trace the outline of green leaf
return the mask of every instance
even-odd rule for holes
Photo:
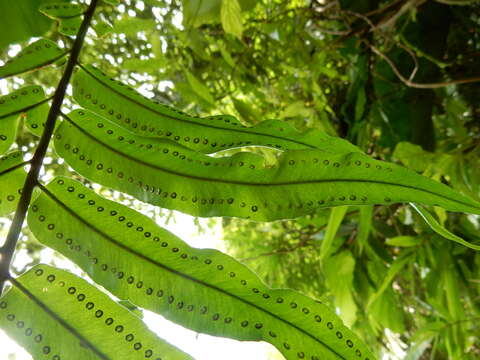
[[[241,9],[240,5],[237,0],[222,0],[221,9],[221,21],[224,31],[228,33],[232,34],[241,39],[243,31],[242,18],[241,13]]]
[[[388,245],[392,246],[405,247],[417,246],[421,244],[421,240],[419,237],[415,236],[399,236],[395,237],[386,239],[385,243]]]
[[[39,86],[28,86],[12,92],[7,95],[0,97],[0,154],[6,153],[15,140],[18,126],[18,121],[21,116],[25,117],[27,125],[33,130],[39,129],[45,120],[44,117],[48,111],[47,97],[46,99],[43,89]]]
[[[395,277],[403,268],[407,263],[411,261],[414,255],[410,252],[406,252],[397,258],[391,265],[382,283],[375,293],[369,298],[366,308],[367,312],[370,307],[383,293],[388,287],[391,283]]]
[[[26,47],[18,54],[14,57],[6,62],[4,66],[0,67],[0,79],[30,71],[36,70],[42,67],[53,63],[64,57],[68,52],[62,49],[55,43],[47,39],[40,39]]]
[[[397,300],[394,292],[392,286],[387,286],[384,291],[376,297],[369,306],[367,314],[368,320],[377,333],[383,332],[385,327],[397,333],[403,333],[405,329],[403,311],[402,307]],[[388,269],[381,260],[371,260],[366,263],[368,273],[368,290],[369,296],[364,296],[365,299],[375,293],[377,289],[381,286]],[[365,265],[357,262],[357,271]],[[355,276],[357,279],[357,272]]]
[[[118,297],[158,313],[182,325],[197,331],[244,340],[264,340],[276,346],[287,359],[364,359],[373,357],[359,339],[343,325],[340,319],[324,305],[292,290],[267,288],[254,273],[234,259],[216,250],[192,248],[172,234],[161,228],[151,219],[123,205],[104,199],[79,183],[67,178],[56,178],[46,188],[42,187],[42,193],[32,205],[28,218],[29,226],[37,238],[45,244],[59,251],[74,261],[96,281]]]
[[[13,338],[30,352],[35,359],[69,359],[88,360],[101,359],[108,360],[158,358],[167,359],[191,359],[189,356],[154,335],[139,319],[126,309],[118,305],[105,294],[75,275],[46,265],[37,265],[19,278],[11,280],[13,286],[0,300],[0,326]]]
[[[12,114],[14,115],[7,114],[0,116],[0,155],[6,153],[10,148],[14,142],[16,138],[17,131],[18,125],[19,113]],[[0,98],[3,100],[5,97]]]
[[[307,109],[305,106],[305,102],[302,100],[300,100],[290,104],[284,109],[280,115],[281,118],[290,118],[300,116],[306,117],[312,115],[312,113],[311,109]]]
[[[204,100],[208,103],[213,106],[215,102],[215,101],[210,93],[210,90],[197,79],[191,72],[185,70],[185,74],[188,82],[192,89],[197,95],[200,98]]]
[[[352,326],[356,320],[356,315],[357,307],[352,295],[353,279],[353,274],[355,266],[355,260],[350,251],[345,250],[325,260],[324,269],[324,273],[329,287],[335,297],[335,306],[339,308],[341,317],[348,326]]]
[[[50,28],[53,22],[38,12],[38,6],[49,0],[36,0],[34,1],[0,1],[0,13],[2,17],[0,24],[0,52],[3,52],[4,48],[11,44],[29,40],[29,38],[43,36]]]
[[[252,107],[248,102],[242,100],[236,99],[232,99],[232,101],[236,111],[238,112],[240,116],[245,122],[250,123],[257,123],[259,119],[260,118],[258,114]]]
[[[103,37],[112,32],[113,31],[113,27],[111,25],[104,21],[98,21],[93,27],[94,30],[98,38],[99,37]]]
[[[455,160],[453,156],[448,154],[434,153],[423,150],[421,146],[406,142],[401,142],[396,145],[393,156],[403,162],[402,163],[416,171],[423,172],[430,168],[434,173],[443,174],[447,173],[450,166]]]
[[[331,209],[330,215],[324,238],[321,245],[320,252],[320,259],[322,260],[327,258],[331,254],[332,250],[333,241],[338,230],[347,212],[348,206],[339,206]]]
[[[138,32],[147,31],[155,31],[156,23],[153,19],[145,19],[133,17],[124,17],[114,23],[114,29],[116,33],[123,33],[128,36],[136,36]]]
[[[22,157],[23,153],[18,151],[7,154],[7,155],[0,157],[0,216],[4,216],[9,214],[15,210],[20,197],[20,193],[23,187],[26,175],[25,171],[23,167],[25,164]]]
[[[356,244],[358,245],[359,253],[361,254],[366,246],[368,246],[368,240],[372,226],[373,206],[369,205],[370,206],[361,206],[359,210],[360,213],[359,218],[359,227],[356,238]]]
[[[138,73],[141,72],[145,72],[149,73],[151,72],[155,73],[160,68],[165,67],[166,63],[164,59],[153,58],[145,59],[137,59],[131,58],[133,59],[125,59],[122,65],[124,69],[134,71]]]
[[[252,145],[258,145],[267,146],[279,149],[293,149],[316,148],[335,153],[344,152],[360,151],[357,147],[342,139],[336,137],[332,137],[321,131],[314,129],[301,133],[287,123],[276,120],[265,121],[254,127],[243,126],[234,116],[214,116],[203,118],[194,117],[171,107],[146,99],[124,84],[108,77],[103,73],[92,66],[80,68],[73,79],[73,94],[76,101],[81,105],[138,134],[152,136],[166,137],[195,150],[207,153],[213,153],[227,148]]]
[[[45,15],[53,19],[66,18],[82,15],[86,9],[85,5],[81,4],[60,2],[50,2],[43,5],[39,7],[39,11]]]
[[[32,104],[21,112],[21,116],[24,118],[26,127],[35,135],[40,137],[43,133],[44,127],[48,114],[50,108],[48,102],[52,98],[47,98],[42,87],[38,86],[31,86],[22,88],[20,94],[25,96],[24,92],[27,91],[29,99]]]
[[[434,218],[432,214],[425,209],[416,204],[412,203],[410,205],[415,209],[430,227],[434,231],[439,235],[447,239],[458,243],[469,248],[476,250],[480,250],[480,245],[475,245],[470,243],[466,241],[460,237],[452,233],[438,223],[438,221]]]
[[[58,26],[58,30],[61,34],[69,36],[75,36],[78,32],[82,22],[82,18],[80,17],[74,17],[70,18],[63,18],[59,19]]]
[[[204,24],[208,24],[219,20],[220,9],[222,0],[211,0],[207,1],[203,0],[182,0],[183,18],[183,24],[186,28],[197,27]]]
[[[219,49],[222,56],[222,57],[229,66],[237,70],[238,72],[239,68],[237,66],[236,62],[233,58],[231,54],[223,43],[219,43],[218,46]]]
[[[415,200],[427,204],[437,204],[449,210],[480,213],[480,205],[475,201],[463,196],[446,186],[397,165],[375,160],[361,153],[354,153],[335,155],[316,150],[286,151],[279,159],[278,166],[265,166],[264,157],[244,151],[231,157],[213,158],[196,152],[168,140],[138,136],[88,111],[79,109],[70,113],[55,132],[55,150],[79,173],[96,182],[129,194],[145,202],[199,216],[232,216],[263,220],[272,220],[295,217],[313,212],[318,208],[345,205],[380,204]]]

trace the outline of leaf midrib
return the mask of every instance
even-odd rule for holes
[[[31,110],[53,99],[53,96],[50,96],[50,97],[43,99],[40,101],[31,105],[25,107],[18,110],[15,110],[9,113],[2,115],[0,115],[0,120],[4,118],[5,118]]]
[[[318,148],[310,144],[306,143],[293,139],[270,134],[259,133],[255,131],[243,130],[240,128],[228,128],[206,124],[201,123],[192,121],[186,119],[178,118],[169,114],[162,113],[140,102],[135,99],[128,96],[117,90],[101,79],[96,76],[92,73],[85,67],[83,65],[79,64],[82,70],[84,70],[88,75],[96,80],[102,84],[116,94],[141,107],[159,116],[165,117],[169,119],[194,125],[204,127],[222,130],[225,131],[239,132],[251,135],[255,135],[264,137],[273,138],[297,144],[313,149]],[[254,129],[254,127],[250,127],[250,129]]]
[[[10,278],[9,281],[11,281],[14,285],[17,288],[26,296],[32,301],[38,305],[47,314],[61,325],[75,337],[79,340],[81,344],[84,344],[97,355],[101,358],[105,360],[112,360],[108,356],[104,354],[94,345],[89,341],[85,338],[71,326],[59,315],[52,310],[47,305],[34,295],[25,287],[18,281],[14,278]]]
[[[260,306],[218,287],[214,285],[205,282],[187,274],[183,273],[146,256],[119,242],[104,232],[72,210],[45,187],[43,185],[39,185],[42,191],[71,215],[87,227],[102,237],[109,242],[129,253],[151,264],[183,278],[189,280],[226,295],[255,308],[280,321],[295,329],[316,341],[342,359],[346,359],[327,344],[320,339],[294,324],[265,309]]]
[[[208,178],[181,173],[163,168],[157,165],[151,164],[124,153],[103,142],[82,128],[66,115],[62,114],[67,120],[71,124],[81,132],[102,146],[119,155],[127,159],[159,171],[186,178],[208,182],[212,182],[237,185],[254,186],[281,186],[298,185],[322,183],[364,183],[379,184],[393,186],[415,190],[443,198],[453,202],[459,204],[472,208],[476,208],[475,206],[464,201],[441,194],[425,189],[411,185],[399,184],[386,181],[358,179],[340,179],[308,180],[292,182],[253,183],[246,181],[238,181]]]
[[[31,71],[35,69],[43,67],[51,64],[58,60],[69,53],[69,51],[65,51],[59,55],[42,63],[36,65],[26,69],[15,72],[8,73],[2,77],[0,77],[0,79],[6,79],[6,78],[20,74]]]
[[[0,176],[2,176],[21,167],[26,165],[30,163],[30,161],[24,161],[20,163],[12,166],[12,167],[6,169],[2,171],[0,171]]]

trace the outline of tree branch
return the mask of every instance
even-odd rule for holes
[[[31,161],[31,166],[26,178],[18,205],[4,245],[0,250],[0,293],[2,292],[5,281],[9,279],[9,269],[22,227],[31,199],[33,191],[38,181],[39,174],[42,167],[44,158],[55,127],[56,120],[60,112],[68,85],[77,61],[79,57],[82,46],[96,8],[98,0],[92,0],[86,12],[72,48],[70,56],[63,74],[57,86],[40,141]]]
[[[385,54],[373,45],[366,41],[364,41],[371,50],[376,54],[386,61],[392,70],[399,80],[409,87],[423,89],[432,89],[439,88],[451,85],[457,85],[471,83],[476,82],[480,82],[480,77],[476,77],[435,83],[416,83],[404,77],[398,69],[393,61]]]

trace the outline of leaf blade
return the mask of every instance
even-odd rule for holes
[[[284,153],[276,167],[266,167],[263,158],[257,155],[243,152],[231,157],[213,158],[195,152],[167,140],[137,136],[116,125],[85,110],[74,110],[57,129],[55,143],[56,150],[69,164],[84,176],[102,184],[127,193],[143,201],[200,216],[232,216],[263,220],[272,220],[295,217],[313,212],[316,208],[346,205],[381,204],[414,200],[428,204],[438,204],[449,210],[479,213],[480,206],[477,202],[461,195],[446,186],[394,164],[378,161],[359,153],[333,155],[317,150],[290,151]]]
[[[434,218],[432,214],[425,209],[422,208],[416,204],[410,202],[410,204],[420,215],[430,227],[434,231],[438,234],[446,239],[456,242],[462,245],[475,250],[480,250],[480,245],[471,244],[460,237],[452,233],[438,223],[438,221]]]
[[[43,5],[39,7],[39,11],[43,14],[51,18],[55,19],[72,17],[82,15],[86,9],[85,4],[68,3],[50,2]]]
[[[4,66],[0,67],[0,79],[20,74],[28,71],[32,71],[44,66],[54,63],[66,55],[68,52],[61,48],[55,43],[47,39],[40,39],[21,50],[20,53],[8,61]]]
[[[25,123],[31,132],[39,136],[41,135],[42,127],[46,119],[46,115],[48,111],[49,107],[47,103],[50,99],[46,97],[42,87],[34,85],[21,88],[4,96],[0,97],[0,155],[8,150],[15,140],[20,116],[26,119]]]
[[[380,297],[390,284],[399,271],[410,261],[414,255],[410,252],[406,252],[400,256],[392,263],[385,276],[380,286],[377,290],[369,299],[366,307],[367,311],[378,298]]]
[[[30,351],[35,358],[41,358],[51,354],[53,359],[67,358],[72,359],[142,359],[156,355],[171,359],[189,359],[190,357],[162,341],[150,332],[142,322],[127,310],[118,305],[101,292],[85,281],[70,273],[45,265],[38,265],[17,279],[12,280],[13,288],[0,299],[0,326]]]
[[[26,177],[26,173],[22,166],[26,164],[23,161],[22,152],[18,151],[7,154],[0,158],[0,216],[4,216],[9,214],[15,210],[17,205],[24,182]]]
[[[243,31],[243,27],[241,13],[241,9],[240,5],[237,0],[222,0],[220,15],[223,28],[225,32],[233,35],[240,39],[241,39]]]
[[[80,105],[140,135],[168,138],[195,150],[206,153],[211,153],[234,147],[258,145],[281,149],[295,149],[316,148],[331,152],[361,152],[358,148],[347,141],[339,138],[330,136],[320,130],[314,129],[301,133],[287,123],[277,120],[266,120],[253,127],[247,127],[241,124],[235,117],[227,115],[200,118],[192,116],[173,108],[145,98],[126,85],[108,77],[93,66],[87,65],[80,68],[75,75],[73,81],[73,96]]]
[[[344,327],[336,315],[325,306],[291,290],[271,289],[265,286],[256,275],[232,258],[215,250],[192,248],[169,232],[159,227],[151,220],[127,207],[102,198],[75,181],[65,178],[57,178],[45,188],[32,206],[28,219],[29,226],[39,240],[69,257],[81,267],[97,282],[119,297],[124,298],[195,330],[245,340],[265,340],[278,347],[288,359],[308,358],[343,359],[358,358],[357,352],[368,358],[369,352],[357,337]],[[63,214],[53,218],[49,213]]]
[[[330,255],[332,251],[332,247],[335,236],[344,218],[348,209],[348,206],[341,206],[332,208],[330,214],[325,234],[324,238],[321,245],[320,252],[320,260],[324,260]]]

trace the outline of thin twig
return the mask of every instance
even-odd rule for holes
[[[364,15],[369,16],[375,15],[379,13],[382,13],[397,5],[398,4],[405,0],[395,0],[381,7],[375,9],[364,14]]]
[[[412,8],[417,8],[427,1],[428,0],[410,0],[405,3],[394,15],[387,19],[378,23],[377,26],[378,29],[385,29],[391,27],[393,27],[398,19]]]
[[[287,248],[279,249],[268,252],[262,253],[255,256],[250,257],[239,260],[243,262],[255,260],[259,258],[269,256],[283,254],[289,253],[299,249],[305,247],[312,245],[311,239],[301,240],[297,245]]]
[[[409,87],[423,89],[432,89],[439,88],[451,85],[467,84],[468,83],[480,82],[480,77],[476,77],[464,79],[454,80],[442,82],[432,83],[418,83],[414,82],[409,79],[405,78],[398,69],[393,61],[385,54],[373,45],[368,42],[363,40],[372,51],[386,61],[389,65],[399,80]]]
[[[408,79],[410,81],[412,81],[414,78],[418,70],[419,64],[418,65],[418,60],[416,54],[407,46],[406,46],[400,42],[397,45],[401,48],[405,50],[411,57],[414,62],[414,68],[411,73]]]
[[[367,16],[363,15],[363,14],[348,10],[344,10],[346,13],[354,16],[363,20],[369,25],[371,29],[370,31],[374,31],[378,28],[375,25]]]
[[[55,127],[56,120],[60,112],[69,82],[80,53],[83,43],[98,2],[98,0],[92,0],[86,12],[82,23],[75,39],[67,65],[56,89],[54,96],[40,141],[31,161],[31,167],[26,178],[18,205],[4,245],[0,250],[0,294],[3,290],[3,286],[5,282],[9,277],[9,269],[22,227],[32,196],[33,190],[37,184],[39,175],[47,149]]]
[[[262,257],[270,256],[274,255],[285,254],[293,252],[304,247],[315,245],[315,241],[311,237],[323,230],[327,227],[327,223],[318,228],[315,232],[311,233],[308,238],[302,240],[297,244],[291,247],[278,249],[263,253],[254,256],[241,259],[240,261],[250,261],[255,260]],[[345,217],[353,215],[359,212],[359,210],[353,210],[346,213]]]
[[[448,5],[465,6],[471,5],[479,1],[477,0],[434,0],[437,2]]]

